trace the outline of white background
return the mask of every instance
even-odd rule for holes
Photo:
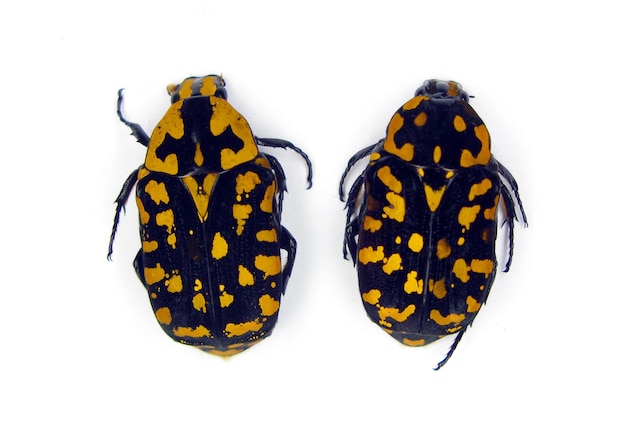
[[[184,431],[399,430],[624,430],[624,336],[625,280],[624,173],[625,157],[624,58],[625,24],[617,2],[537,1],[509,2],[469,1],[300,2],[260,1],[34,1],[2,6],[0,81],[3,89],[0,109],[2,266],[0,309],[0,430],[98,431],[121,430]],[[306,191],[305,165],[293,152],[275,151],[286,170],[289,188],[282,220],[299,242],[298,257],[274,334],[259,345],[227,361],[172,342],[159,328],[144,291],[131,265],[139,245],[136,208],[131,200],[119,229],[113,263],[105,260],[115,198],[126,176],[143,161],[145,151],[115,117],[116,89],[126,87],[125,115],[150,132],[170,104],[164,86],[189,76],[222,73],[228,84],[229,100],[260,136],[289,139],[311,155],[315,172],[313,189]],[[338,180],[351,154],[382,137],[391,115],[428,77],[461,81],[491,133],[494,155],[516,175],[529,218],[530,228],[516,231],[516,256],[509,274],[499,273],[489,300],[447,366],[437,373],[432,370],[452,341],[451,337],[425,348],[404,348],[367,319],[360,302],[354,268],[340,256],[345,212],[337,196]]]

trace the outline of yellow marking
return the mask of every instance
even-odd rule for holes
[[[389,334],[393,334],[393,330],[391,330],[392,324],[388,322],[381,319],[379,319],[378,325],[384,327],[388,327],[382,329],[385,331]],[[379,310],[380,312],[380,307]]]
[[[390,218],[399,222],[403,222],[404,220],[406,210],[405,205],[405,201],[403,197],[393,192],[389,192],[386,194],[386,198],[390,205],[383,207],[383,212]]]
[[[183,288],[182,279],[180,275],[178,274],[173,274],[169,279],[165,281],[165,286],[167,287],[167,291],[171,293],[176,293],[181,292]]]
[[[216,232],[213,239],[211,253],[212,257],[218,260],[226,256],[228,252],[228,244],[225,238],[220,234],[222,233]]]
[[[418,233],[412,233],[410,239],[409,237],[408,246],[411,251],[418,253],[423,249],[424,244],[424,240],[422,235]]]
[[[150,217],[149,213],[147,213],[143,204],[143,203],[139,197],[136,197],[136,201],[138,208],[140,221],[142,225],[146,225],[149,221]]]
[[[404,118],[397,112],[392,118],[388,127],[387,134],[383,147],[386,151],[401,158],[406,161],[412,161],[414,154],[414,146],[408,142],[399,147],[398,147],[395,141],[395,133],[404,125]]]
[[[281,261],[280,256],[273,256],[257,255],[255,258],[255,262],[254,264],[257,269],[264,272],[264,279],[267,279],[268,276],[274,276],[280,274],[281,270]]]
[[[171,249],[175,249],[176,245],[176,234],[174,233],[170,234],[169,234],[167,238],[167,243],[173,248]]]
[[[421,112],[416,116],[414,120],[414,124],[418,127],[420,127],[424,126],[427,120],[427,115],[425,112]]]
[[[178,327],[173,329],[174,334],[179,337],[190,337],[194,338],[211,337],[210,331],[204,325],[200,325],[194,328],[188,327]]]
[[[452,313],[446,316],[442,315],[440,311],[432,309],[430,313],[430,318],[435,321],[438,325],[443,326],[448,325],[452,323],[458,324],[465,319],[465,314],[458,314]]]
[[[206,313],[206,300],[203,294],[201,293],[196,293],[192,299],[193,308],[204,313]]]
[[[259,331],[262,327],[264,325],[256,320],[254,321],[246,322],[237,324],[231,323],[226,324],[224,332],[227,337],[231,337],[240,336],[246,333]]]
[[[497,209],[497,208],[499,201],[500,195],[496,195],[494,201],[494,207],[485,209],[483,213],[486,220],[495,220]]]
[[[373,218],[369,216],[365,216],[364,223],[364,229],[372,233],[373,233],[379,230],[382,226],[382,221]]]
[[[162,268],[160,263],[156,263],[156,267],[152,268],[148,267],[144,267],[144,279],[148,285],[153,285],[158,282],[165,278],[165,270]]]
[[[458,96],[460,91],[458,83],[457,83],[453,81],[448,81],[448,95],[455,97]]]
[[[406,338],[403,338],[402,343],[408,346],[412,346],[413,347],[417,346],[421,346],[425,345],[425,339],[420,339],[414,340]]]
[[[169,308],[167,307],[163,307],[161,308],[160,308],[155,311],[155,315],[159,323],[163,324],[164,325],[168,325],[171,323],[172,319],[171,312]]]
[[[196,208],[198,212],[198,216],[201,221],[204,221],[203,217],[206,218],[208,209],[209,195],[211,191],[207,193],[204,188],[200,186],[194,177],[186,176],[181,178],[181,179],[191,196],[194,202]],[[190,234],[194,234],[191,231]]]
[[[481,303],[479,302],[471,296],[468,296],[466,299],[467,308],[467,312],[470,313],[478,312],[481,306]]]
[[[138,181],[144,178],[150,174],[152,173],[147,169],[145,167],[141,167],[137,175],[137,181]]]
[[[271,169],[271,166],[268,160],[265,158],[261,156],[259,157],[257,157],[254,161],[254,163],[265,168]]]
[[[422,95],[415,97],[406,102],[402,107],[403,110],[408,111],[412,110],[418,107],[422,101],[431,99],[429,97]]]
[[[445,298],[447,294],[447,290],[445,282],[445,278],[435,281],[431,278],[428,282],[429,287],[429,292],[432,292],[436,298],[441,299]]]
[[[194,284],[194,288],[192,289],[197,292],[202,290],[202,283],[199,279],[195,279]]]
[[[167,135],[171,136],[174,140],[180,140],[184,134],[184,125],[183,120],[180,115],[180,109],[182,105],[182,99],[174,104],[172,104],[162,119],[155,128],[149,142],[146,156],[145,165],[148,170],[155,172],[161,172],[176,176],[178,172],[178,162],[177,155],[173,153],[166,155],[165,159],[160,159],[157,155],[157,150],[163,143]]]
[[[212,134],[217,137],[224,133],[229,126],[234,134],[242,141],[242,149],[235,151],[230,148],[225,148],[220,151],[221,165],[222,169],[227,170],[245,162],[254,160],[258,154],[258,149],[250,128],[247,122],[226,100],[216,97],[211,96],[210,99],[213,111],[210,121],[210,129]]]
[[[475,197],[483,195],[491,189],[492,183],[490,179],[486,178],[481,181],[480,183],[472,185],[469,192],[468,199],[471,201],[473,201]]]
[[[376,152],[373,152],[372,154],[371,152],[370,159],[368,160],[373,161],[380,159],[381,156],[380,153]]]
[[[377,246],[376,250],[369,246],[363,248],[359,250],[358,254],[358,258],[359,262],[363,264],[374,263],[381,261],[385,258],[384,251],[384,246]]]
[[[279,310],[280,302],[276,300],[269,295],[265,294],[259,298],[259,305],[261,309],[261,316],[271,316],[275,314]]]
[[[229,306],[234,300],[234,296],[230,294],[225,291],[225,286],[223,285],[219,285],[220,293],[219,302],[220,300],[220,306],[221,308],[225,308]]]
[[[194,156],[194,164],[199,167],[203,166],[204,160],[204,156],[201,150],[201,148],[200,143],[196,143],[196,146]]]
[[[400,236],[396,236],[395,240],[394,240],[396,244],[401,244],[401,238]]]
[[[387,259],[385,264],[382,266],[382,270],[387,274],[391,274],[395,271],[402,269],[402,259],[400,253],[394,253]]]
[[[457,245],[461,246],[465,243],[465,239],[462,237],[460,237],[457,241]]]
[[[257,185],[261,183],[259,176],[255,172],[249,171],[243,175],[239,174],[236,179],[236,193],[240,195],[244,193],[248,193],[252,191]]]
[[[462,329],[462,326],[457,326],[450,328],[446,329],[446,332],[451,333],[449,334],[454,333]]]
[[[441,159],[442,154],[442,150],[440,146],[436,145],[433,151],[433,159],[434,163],[439,163]]]
[[[407,279],[404,285],[404,291],[409,294],[414,293],[421,295],[423,292],[424,281],[422,279],[416,280],[418,275],[416,271],[410,271],[407,275]]]
[[[212,349],[208,349],[201,347],[197,347],[199,348],[203,351],[215,355],[222,357],[224,357],[227,361],[227,358],[240,353],[244,351],[248,347],[241,349],[230,349],[222,351],[223,350]]]
[[[414,157],[414,145],[408,142],[399,147],[399,148],[394,144],[395,147],[391,148],[388,152],[395,155],[408,162],[412,161]]]
[[[416,311],[416,307],[414,304],[409,304],[404,310],[400,312],[398,308],[379,307],[378,313],[381,321],[386,323],[382,325],[388,325],[390,324],[385,322],[387,318],[391,318],[397,322],[403,322]]]
[[[142,249],[144,253],[149,253],[154,251],[158,249],[158,242],[156,241],[142,241]]]
[[[145,190],[152,200],[152,201],[158,205],[162,203],[169,204],[169,197],[164,183],[159,183],[154,180],[150,180],[145,186]]]
[[[168,233],[167,242],[174,250],[176,247],[176,236],[173,231],[174,223],[174,214],[172,209],[168,209],[158,213],[157,212],[155,219],[157,226],[162,226],[166,227]]]
[[[402,189],[402,185],[400,181],[392,174],[389,166],[384,166],[377,171],[377,176],[385,186],[393,192],[400,193]]]
[[[460,280],[465,283],[469,281],[469,274],[470,268],[464,259],[460,258],[454,262],[452,271],[455,276]]]
[[[454,127],[457,132],[464,132],[466,129],[466,124],[464,120],[461,116],[457,115],[454,116],[453,123]]]
[[[276,182],[273,180],[272,184],[267,187],[262,201],[260,204],[260,209],[264,212],[268,213],[272,213],[273,209],[274,197],[276,193]]]
[[[200,89],[200,94],[204,96],[212,96],[216,94],[217,88],[216,82],[219,80],[222,81],[221,77],[213,76],[209,76],[202,78],[202,85]]]
[[[168,209],[156,214],[156,224],[159,226],[163,226],[167,228],[168,233],[171,233],[173,228],[174,222],[174,214],[172,209]]]
[[[461,167],[467,168],[476,165],[485,165],[491,160],[490,145],[490,137],[485,125],[484,124],[474,127],[474,133],[481,143],[481,148],[478,155],[475,158],[469,150],[464,149],[461,154],[460,163]]]
[[[453,177],[455,173],[453,170],[450,170],[446,172],[445,177],[447,179],[449,179]]]
[[[251,213],[253,209],[251,205],[247,204],[243,205],[239,204],[233,204],[232,209],[233,218],[237,220],[237,227],[236,231],[237,235],[242,235],[246,221]]]
[[[444,259],[451,255],[451,248],[449,244],[445,238],[443,238],[438,241],[436,254],[439,260],[440,259]]]
[[[431,212],[435,212],[440,204],[441,200],[446,189],[445,185],[439,189],[435,191],[429,184],[424,184],[424,189],[428,206]]]
[[[254,278],[252,274],[245,266],[241,265],[239,265],[238,270],[238,281],[241,286],[249,286],[254,284]]]
[[[379,301],[382,294],[380,290],[376,289],[373,289],[364,294],[363,292],[362,297],[363,301],[369,304],[374,305],[378,304]]]
[[[171,95],[175,92],[177,87],[179,87],[178,92],[180,99],[188,98],[193,94],[192,90],[192,86],[196,78],[188,78],[178,85],[172,84],[168,85],[167,89],[169,94]]]
[[[276,242],[278,241],[277,237],[277,233],[275,229],[271,228],[273,229],[265,230],[261,230],[256,233],[256,237],[257,241],[264,242]]]
[[[417,171],[419,176],[423,178],[425,174],[425,173],[424,169],[420,167]]]
[[[234,296],[226,292],[224,292],[219,296],[220,306],[221,308],[225,308],[229,306],[234,300]]]
[[[463,226],[467,229],[469,229],[471,224],[475,221],[480,210],[480,205],[475,205],[471,207],[462,207],[458,215],[458,223]]]
[[[470,264],[470,267],[473,272],[478,273],[484,274],[485,278],[489,277],[493,271],[494,265],[493,261],[489,259],[480,260],[478,259],[473,259]]]

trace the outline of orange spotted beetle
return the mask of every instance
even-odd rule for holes
[[[446,356],[435,368],[440,368],[448,361],[487,298],[496,274],[496,235],[499,204],[503,206],[504,222],[508,230],[508,257],[504,271],[508,271],[512,260],[514,220],[527,221],[515,180],[509,171],[492,156],[489,131],[468,102],[468,94],[454,81],[428,80],[416,92],[391,118],[385,138],[355,154],[349,161],[340,183],[340,198],[344,201],[344,183],[349,172],[358,160],[369,155],[369,163],[350,189],[347,200],[347,217],[344,241],[344,258],[350,255],[357,268],[361,298],[369,318],[401,343],[411,346],[425,345],[451,334],[457,335]]]
[[[260,152],[258,146],[292,149],[305,159],[308,167],[308,187],[312,180],[311,162],[304,152],[289,142],[276,139],[262,139],[254,136],[246,120],[227,101],[225,83],[220,76],[189,77],[180,84],[167,86],[172,104],[149,137],[138,124],[127,121],[121,112],[122,90],[118,93],[117,115],[141,144],[147,147],[145,163],[128,176],[116,201],[117,205],[109,247],[109,259],[121,212],[135,184],[139,214],[141,247],[134,261],[136,273],[146,289],[157,320],[166,334],[176,341],[215,354],[229,356],[240,352],[270,335],[276,323],[281,299],[292,270],[296,253],[296,240],[281,223],[282,202],[286,184],[284,172],[276,157]],[[286,252],[286,263],[281,256],[281,250]]]

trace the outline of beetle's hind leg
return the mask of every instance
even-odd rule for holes
[[[117,228],[119,221],[121,212],[125,209],[125,205],[128,199],[133,187],[137,181],[137,177],[139,168],[131,173],[124,183],[122,188],[118,196],[115,201],[116,205],[117,205],[111,234],[110,239],[107,258],[110,262],[113,251],[113,245]]]
[[[466,330],[466,328],[462,329],[464,330],[459,331],[459,332],[454,342],[450,348],[444,359],[438,363],[438,364],[434,369],[434,370],[438,370],[446,364],[449,360],[456,349],[458,345]]]
[[[297,248],[297,242],[293,236],[286,228],[281,226],[280,249],[287,251],[287,257],[285,266],[282,272],[282,281],[283,295],[284,293],[290,276],[294,265]]]

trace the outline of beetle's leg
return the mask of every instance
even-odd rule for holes
[[[284,171],[282,167],[276,158],[270,155],[264,153],[263,155],[269,162],[271,167],[275,173],[277,181],[278,191],[278,210],[279,214],[282,213],[283,195],[287,190],[286,179]]]
[[[510,184],[512,192],[519,207],[521,215],[521,220],[525,227],[527,225],[527,219],[523,205],[519,194],[518,187],[517,183],[513,176],[510,172],[505,166],[498,162],[498,171],[503,178]],[[514,205],[512,206],[514,213],[515,220],[518,220]],[[510,202],[513,202],[512,198]]]
[[[117,112],[118,116],[121,122],[122,122],[131,129],[131,133],[137,140],[141,144],[147,147],[150,139],[148,135],[139,124],[131,122],[125,119],[121,111],[121,107],[123,99],[123,89],[118,90]]]
[[[131,173],[124,183],[122,188],[118,196],[115,201],[116,205],[117,205],[112,230],[110,237],[107,259],[110,260],[113,252],[113,244],[116,232],[120,217],[120,213],[125,210],[125,205],[128,199],[133,187],[137,181],[137,177],[139,168]]]
[[[356,250],[357,248],[356,239],[359,229],[359,225],[360,215],[364,210],[362,202],[360,212],[357,208],[359,196],[361,192],[364,180],[363,176],[361,174],[355,181],[351,188],[348,196],[348,200],[346,204],[347,212],[346,223],[343,246],[343,251],[344,259],[348,259],[348,250],[349,252],[354,264],[356,264]]]
[[[434,369],[434,370],[438,370],[446,364],[451,357],[453,353],[457,347],[460,341],[466,330],[466,328],[465,328],[460,331],[459,332],[454,342],[450,348],[445,358],[441,361],[438,364]]]
[[[282,272],[282,281],[283,295],[284,293],[290,276],[292,271],[295,260],[297,245],[296,241],[292,234],[284,227],[281,228],[280,248],[287,251],[287,258],[285,266]]]
[[[515,208],[513,199],[509,190],[505,185],[503,185],[501,195],[503,200],[505,213],[505,220],[503,221],[503,225],[506,224],[508,232],[508,258],[503,271],[508,272],[512,262],[514,245],[514,232]]]
[[[501,190],[501,195],[503,202],[505,214],[505,219],[502,225],[506,224],[508,231],[508,241],[509,245],[508,250],[508,258],[503,271],[506,272],[508,271],[512,262],[514,242],[514,221],[520,220],[515,204],[517,202],[523,225],[527,227],[527,219],[519,193],[517,183],[510,171],[501,163],[497,162],[498,172],[504,181]]]
[[[300,155],[305,161],[307,165],[308,169],[308,174],[307,178],[308,186],[307,188],[311,188],[312,184],[312,164],[307,154],[289,141],[279,139],[269,138],[261,138],[255,137],[257,141],[258,145],[269,147],[277,148],[290,149],[294,151]]]
[[[357,247],[356,240],[356,236],[358,233],[358,224],[357,218],[346,224],[343,246],[343,255],[344,259],[348,260],[348,250],[354,265],[356,265],[356,251]]]
[[[345,180],[350,171],[355,164],[361,159],[371,154],[376,146],[380,144],[383,140],[381,139],[380,141],[374,144],[364,148],[359,151],[352,156],[349,161],[341,177],[339,188],[339,192],[340,200],[344,201],[345,198],[344,193],[344,186]]]

